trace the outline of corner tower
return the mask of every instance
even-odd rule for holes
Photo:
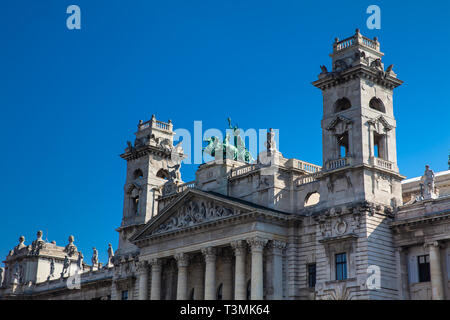
[[[180,163],[184,156],[181,146],[181,141],[177,146],[173,146],[173,125],[171,121],[166,122],[158,121],[153,114],[151,118],[148,122],[139,121],[138,130],[135,134],[135,139],[134,144],[129,141],[127,143],[128,146],[120,157],[127,161],[127,167],[126,182],[124,188],[124,195],[123,216],[121,225],[117,230],[120,234],[119,241],[119,245],[117,254],[123,254],[133,252],[138,249],[127,240],[141,226],[157,214],[158,210],[156,198],[161,194],[161,187],[169,181],[173,184],[177,184],[181,182]]]
[[[402,199],[400,182],[404,177],[399,174],[396,150],[396,124],[393,107],[393,90],[403,83],[397,77],[391,65],[385,69],[382,60],[384,55],[380,50],[380,44],[376,38],[370,39],[363,36],[357,28],[355,35],[341,41],[336,37],[331,55],[333,68],[330,72],[325,66],[321,66],[322,72],[312,84],[323,91],[323,104],[322,134],[323,140],[323,177],[327,181],[329,197],[328,205],[344,203],[349,195],[345,192],[336,192],[335,181],[337,176],[344,176],[348,187],[353,189],[352,196],[354,200],[369,201],[386,205],[401,204]]]

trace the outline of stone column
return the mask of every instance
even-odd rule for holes
[[[265,245],[267,244],[268,240],[260,237],[255,237],[247,240],[247,242],[251,248],[252,259],[251,272],[251,300],[263,300],[263,250]]]
[[[286,248],[286,242],[274,240],[270,242],[270,247],[272,250],[273,262],[273,266],[272,268],[273,272],[272,276],[273,298],[275,300],[281,300],[283,297],[283,289],[282,282],[283,278],[282,259],[283,250]]]
[[[216,248],[212,247],[202,249],[202,252],[205,258],[206,267],[205,268],[205,300],[216,300]]]
[[[151,294],[150,299],[153,300],[160,300],[161,298],[161,285],[162,263],[160,259],[153,259],[148,262],[151,266],[151,271],[152,275],[151,282]]]
[[[433,242],[424,244],[429,248],[430,266],[430,273],[432,292],[432,300],[444,300],[444,296],[443,277],[441,265],[440,249],[438,241]]]
[[[148,266],[147,261],[142,261],[138,263],[138,289],[139,287],[138,294],[138,299],[141,300],[147,300],[148,294]]]
[[[222,257],[223,282],[222,293],[222,299],[225,300],[233,300],[232,293],[232,256],[226,255]]]
[[[399,275],[398,280],[399,296],[401,300],[410,300],[409,278],[408,275],[408,262],[407,260],[408,248],[404,247],[398,247],[395,251],[397,261],[398,265]]]
[[[187,274],[188,270],[187,270],[189,263],[189,259],[188,255],[183,253],[175,254],[175,258],[177,262],[178,270],[177,291],[177,300],[186,300],[188,299],[187,294],[188,296],[187,289]]]
[[[246,282],[245,276],[246,254],[247,252],[246,243],[243,239],[238,241],[234,241],[230,244],[234,250],[235,256],[235,285],[234,289],[235,293],[235,300],[246,300]]]

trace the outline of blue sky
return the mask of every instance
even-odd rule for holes
[[[280,148],[285,157],[293,157],[318,164],[322,162],[320,119],[322,115],[322,93],[311,85],[319,73],[321,63],[330,67],[330,54],[334,37],[344,38],[353,35],[356,28],[370,38],[378,35],[386,66],[394,63],[394,70],[405,83],[395,91],[394,104],[397,127],[398,162],[401,173],[408,177],[422,175],[426,162],[435,171],[446,170],[450,147],[449,56],[450,48],[449,1],[301,1],[197,0],[191,1],[107,0],[65,0],[27,1],[1,1],[0,16],[2,46],[0,52],[0,131],[2,180],[0,184],[1,222],[0,256],[5,257],[20,235],[25,235],[27,245],[32,242],[38,229],[44,230],[44,238],[64,246],[70,233],[75,236],[75,244],[90,258],[92,246],[98,247],[101,261],[105,262],[108,242],[117,248],[118,235],[115,230],[121,222],[126,163],[118,155],[123,152],[127,140],[133,140],[138,119],[148,120],[154,113],[161,121],[172,120],[175,127],[192,130],[194,120],[202,120],[204,128],[227,128],[227,116],[244,128],[278,128],[280,132]],[[66,25],[66,9],[71,3],[81,7],[81,30],[67,30]],[[381,30],[368,30],[366,9],[371,3],[381,7]],[[182,167],[183,180],[192,181],[197,164]]]

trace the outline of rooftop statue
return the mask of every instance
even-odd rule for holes
[[[254,159],[249,151],[245,147],[245,142],[240,135],[240,131],[237,125],[233,127],[231,123],[231,119],[228,118],[229,127],[232,131],[233,138],[228,131],[224,140],[221,142],[218,137],[213,136],[204,140],[209,144],[202,151],[216,158],[216,152],[222,152],[223,156],[223,159],[230,159],[238,161],[242,161],[248,163],[253,162]]]

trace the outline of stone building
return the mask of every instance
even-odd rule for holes
[[[322,136],[323,140],[323,166],[318,166],[301,160],[285,158],[277,148],[272,129],[267,134],[266,149],[252,162],[236,156],[228,157],[228,149],[218,144],[209,149],[215,160],[200,165],[193,182],[182,182],[179,168],[184,155],[181,144],[173,145],[173,124],[159,121],[153,116],[149,121],[139,123],[134,143],[130,142],[121,156],[127,164],[122,223],[118,228],[119,246],[114,254],[110,249],[108,262],[102,267],[94,254],[90,264],[85,263],[71,236],[65,248],[43,241],[41,231],[31,245],[25,245],[23,237],[6,258],[0,281],[0,298],[5,299],[195,299],[306,299],[450,299],[450,171],[435,173],[428,167],[422,177],[405,180],[398,170],[396,148],[396,120],[394,116],[393,90],[402,83],[390,66],[385,69],[378,40],[366,38],[357,30],[354,36],[333,43],[331,72],[324,65],[313,85],[321,90],[323,98]]]

